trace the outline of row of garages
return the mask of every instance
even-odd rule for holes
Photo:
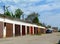
[[[46,30],[47,29],[38,27],[32,26],[28,26],[27,24],[27,26],[23,24],[24,25],[10,23],[5,22],[1,22],[0,20],[0,38],[7,37],[19,36],[28,35],[28,34],[31,35],[38,34],[42,34],[46,32]]]

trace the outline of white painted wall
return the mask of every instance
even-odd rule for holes
[[[6,37],[6,27],[4,27],[3,32],[3,37]]]
[[[27,26],[25,26],[25,32],[27,36]]]
[[[22,25],[20,25],[20,29],[21,35],[22,37]]]
[[[13,36],[15,36],[15,24],[13,24]]]

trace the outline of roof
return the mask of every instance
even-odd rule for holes
[[[45,27],[39,26],[37,27],[41,28],[46,29]]]

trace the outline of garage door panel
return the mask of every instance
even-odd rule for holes
[[[6,37],[10,37],[13,36],[13,24],[7,23],[6,24]]]
[[[33,34],[33,27],[31,25],[30,30],[30,34]]]
[[[22,35],[25,35],[25,27],[26,26],[22,25]]]
[[[27,34],[29,34],[29,26],[27,26]]]
[[[15,25],[15,36],[19,36],[20,34],[20,25]]]
[[[34,34],[38,34],[38,28],[36,27],[34,27]]]

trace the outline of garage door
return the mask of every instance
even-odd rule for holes
[[[6,37],[12,37],[13,35],[13,24],[7,23],[6,24]]]
[[[4,37],[3,36],[3,22],[0,22],[0,38]]]
[[[30,30],[30,34],[33,34],[33,27],[31,25]]]
[[[29,34],[29,26],[27,26],[27,34]]]
[[[20,36],[20,25],[15,25],[15,36]]]
[[[34,27],[34,34],[38,34],[38,28],[36,27]]]
[[[25,27],[26,26],[22,25],[22,35],[25,35]]]

